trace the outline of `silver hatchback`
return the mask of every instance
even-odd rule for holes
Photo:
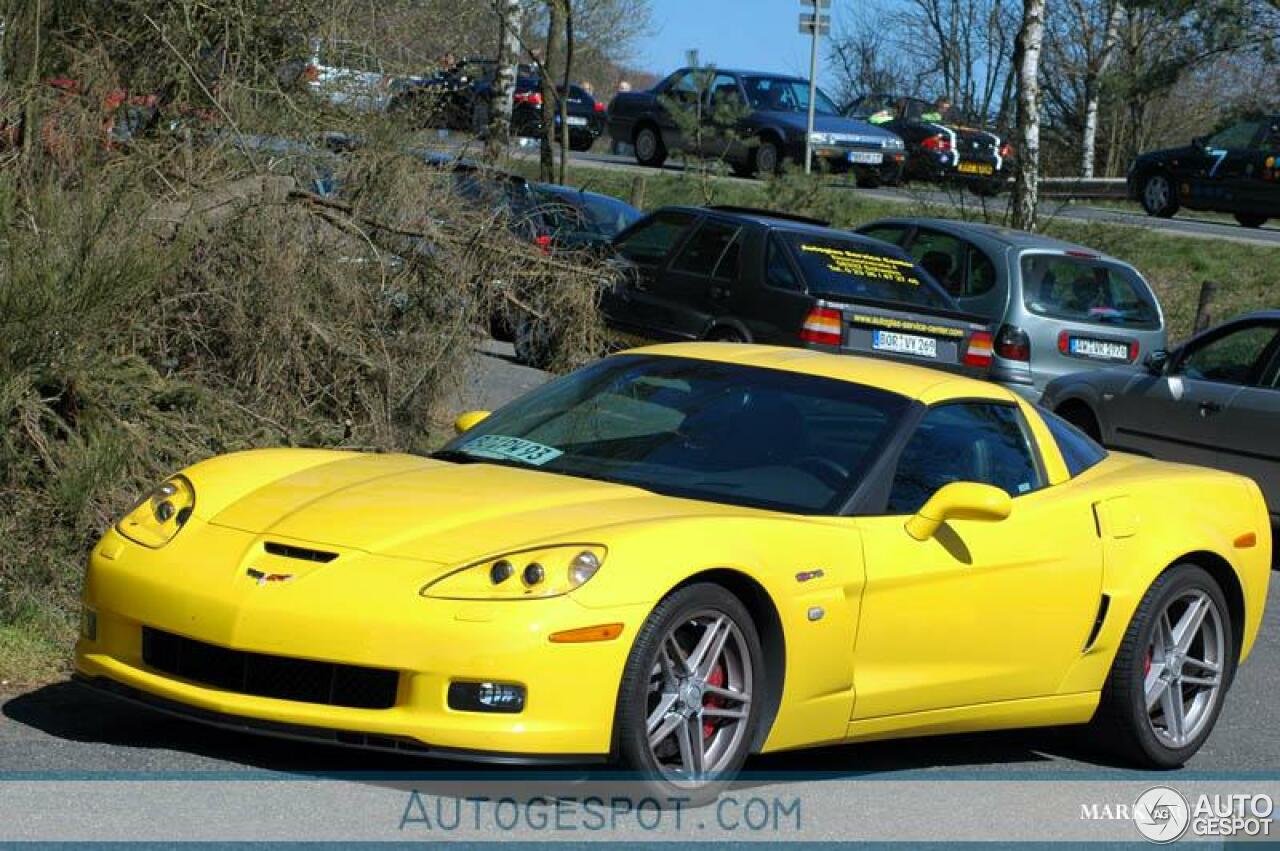
[[[996,331],[991,378],[1036,402],[1049,382],[1060,376],[1093,368],[1140,363],[1147,354],[1168,348],[1164,315],[1150,287],[1133,266],[1088,248],[1008,228],[939,219],[907,218],[878,220],[858,228],[856,232],[903,247],[926,271],[930,272],[967,312],[984,317]]]

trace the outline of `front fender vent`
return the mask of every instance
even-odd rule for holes
[[[338,557],[337,553],[269,541],[264,543],[264,550],[269,554],[287,558],[319,563],[329,563]]]
[[[1106,594],[1102,594],[1099,606],[1094,623],[1087,640],[1083,648],[1082,652],[1087,652],[1093,647],[1104,624],[1109,609],[1110,597]]]

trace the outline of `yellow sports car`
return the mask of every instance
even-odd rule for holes
[[[1112,453],[1001,387],[906,365],[767,346],[708,343],[655,346],[611,357],[536,390],[492,415],[464,414],[456,439],[430,457],[289,449],[240,453],[201,462],[163,483],[105,535],[90,556],[76,666],[80,680],[126,698],[208,722],[344,744],[499,761],[614,761],[666,792],[709,789],[738,770],[750,753],[887,737],[1086,722],[1140,764],[1177,766],[1203,745],[1258,631],[1270,573],[1271,528],[1259,488],[1244,477]]]

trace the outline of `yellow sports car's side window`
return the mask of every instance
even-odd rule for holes
[[[963,402],[936,406],[925,415],[900,456],[889,499],[889,514],[913,514],[935,493],[947,484],[963,481],[993,485],[1016,497],[1039,489],[1044,483],[1040,465],[1033,450],[1020,411],[1013,405],[985,402]]]

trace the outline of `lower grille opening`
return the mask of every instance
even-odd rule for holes
[[[143,662],[153,669],[212,687],[256,696],[355,708],[384,709],[394,706],[398,680],[397,671],[298,659],[229,649],[143,626],[142,636]]]

